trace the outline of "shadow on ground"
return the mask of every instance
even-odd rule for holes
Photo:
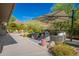
[[[6,31],[2,30],[0,30],[0,54],[2,51],[4,46],[15,44],[17,43],[14,38],[11,37],[11,35],[9,35]]]
[[[0,36],[1,41],[2,39],[2,44],[3,46],[15,44],[18,43],[13,39],[15,38],[12,38],[8,33],[3,36]]]
[[[72,46],[77,47],[79,48],[79,40],[77,40],[73,39],[72,41],[68,40],[65,40],[65,43]]]

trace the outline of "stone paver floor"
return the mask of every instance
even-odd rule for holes
[[[9,33],[10,36],[5,36],[2,38],[5,42],[4,41],[4,45],[2,53],[0,53],[0,56],[50,56],[50,54],[48,52],[47,48],[42,47],[36,43],[32,41],[27,38],[22,38],[24,37],[17,35],[19,34],[15,34]],[[13,38],[8,38],[11,36]]]

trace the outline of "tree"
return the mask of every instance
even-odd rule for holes
[[[46,27],[42,25],[43,24],[37,21],[31,21],[26,24],[27,26],[27,31],[30,33],[34,32],[38,32],[39,33],[43,31]]]
[[[18,30],[25,30],[26,29],[26,25],[24,24],[16,24],[17,31]]]
[[[71,11],[74,9],[75,10],[74,13],[75,11],[74,16],[75,17],[74,20],[75,20],[74,23],[74,27],[75,29],[73,30],[77,30],[73,32],[76,33],[75,36],[76,34],[79,35],[79,4],[69,4],[71,3],[64,4],[58,3],[60,4],[55,4],[55,6],[51,9],[51,13],[52,12],[59,10],[63,10],[67,15],[71,15]],[[52,25],[51,27],[53,27]],[[68,26],[69,28],[69,25]],[[59,25],[59,27],[60,27],[60,26]],[[57,28],[58,28],[58,27],[57,26]]]
[[[8,22],[7,28],[9,31],[12,27],[11,26],[16,19],[16,17],[12,15],[11,16]]]
[[[59,10],[63,10],[67,15],[71,15],[71,12],[74,8],[75,12],[75,20],[79,19],[79,4],[66,3],[65,4],[63,3],[59,3],[55,4],[55,5],[52,9],[51,7],[51,12],[53,12]]]
[[[77,8],[75,12],[75,20],[79,20],[79,8]]]
[[[49,30],[51,31],[51,35],[53,33],[54,34],[62,31],[69,32],[70,28],[71,28],[70,23],[70,21],[68,20],[62,20],[64,21],[60,20],[62,21],[58,20],[55,20],[51,22],[50,25]]]
[[[8,23],[10,24],[11,23],[15,21],[16,21],[16,17],[12,15],[10,18]]]
[[[17,27],[16,28],[16,23],[11,23],[8,27],[8,31],[11,32],[12,32],[16,31]]]
[[[62,3],[58,3],[56,4],[55,4],[54,8],[51,9],[51,12],[59,10],[64,10],[66,14],[70,15],[71,11],[73,7],[73,4],[69,3],[66,4]]]
[[[16,17],[12,15],[10,18],[11,21],[15,21],[16,19]]]

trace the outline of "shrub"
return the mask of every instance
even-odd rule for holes
[[[36,32],[40,33],[41,32],[44,30],[44,26],[39,22],[30,22],[26,24],[27,26],[27,28],[25,29],[27,29],[29,33]]]
[[[7,28],[9,32],[15,32],[16,30],[16,24],[15,23],[11,23],[10,26],[9,24]]]
[[[20,31],[21,30],[25,30],[26,29],[26,25],[22,24],[10,23],[7,28],[9,32],[15,32],[16,30]]]
[[[16,24],[16,29],[19,30],[25,30],[26,29],[26,25],[22,24]]]
[[[71,25],[69,20],[63,20],[59,19],[58,20],[54,20],[50,23],[49,30],[53,33],[54,31],[54,33],[63,31],[70,32],[68,30],[72,29],[71,28],[71,26],[69,25]]]
[[[79,35],[79,19],[75,21],[74,24],[74,31],[73,35]]]
[[[73,56],[77,55],[77,52],[74,50],[76,49],[66,44],[59,44],[57,45],[56,45],[53,47],[49,49],[50,53],[51,53],[56,56]]]

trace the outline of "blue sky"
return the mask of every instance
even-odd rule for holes
[[[25,22],[32,19],[33,18],[39,17],[39,16],[50,13],[51,6],[52,7],[56,4],[50,3],[16,3],[16,5],[13,11],[12,15],[16,17],[16,18],[22,22]],[[76,4],[75,2],[74,7],[78,8],[77,7],[79,8],[79,3]]]
[[[13,11],[13,14],[12,15],[14,16],[19,20],[23,22],[25,22],[33,18],[35,18],[42,15],[49,13],[50,13],[50,8],[55,5],[51,3],[17,3]]]

